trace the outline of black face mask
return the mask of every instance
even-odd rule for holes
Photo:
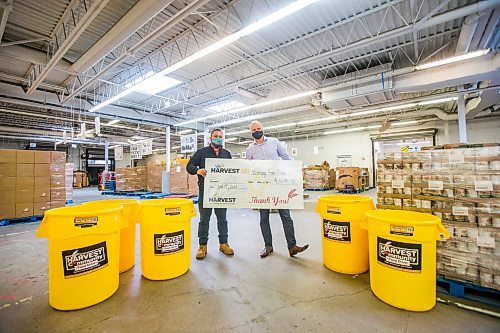
[[[252,137],[256,139],[256,140],[260,139],[263,135],[263,131],[256,131],[252,133]]]

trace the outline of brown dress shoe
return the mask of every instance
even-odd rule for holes
[[[262,252],[260,253],[260,257],[262,258],[266,257],[271,253],[273,252],[273,247],[271,246],[266,246]]]
[[[289,255],[292,257],[296,255],[296,254],[304,251],[310,246],[307,244],[301,247],[296,245],[295,246],[289,249]]]

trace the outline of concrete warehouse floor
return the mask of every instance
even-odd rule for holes
[[[500,332],[500,320],[449,305],[439,304],[431,311],[424,313],[413,313],[394,308],[377,299],[369,289],[369,275],[349,276],[330,271],[322,265],[320,219],[314,211],[316,197],[330,192],[306,192],[310,194],[305,210],[292,212],[299,244],[310,243],[310,249],[296,258],[288,257],[283,231],[278,214],[271,214],[275,251],[269,258],[261,259],[259,253],[263,246],[258,221],[258,211],[230,209],[228,213],[230,244],[236,251],[235,257],[227,257],[218,251],[215,217],[212,217],[208,257],[200,262],[193,257],[197,247],[197,216],[192,222],[191,268],[184,276],[168,281],[150,281],[141,277],[140,258],[137,251],[136,267],[120,275],[120,288],[111,298],[92,307],[76,311],[64,312],[53,310],[48,303],[47,240],[34,237],[38,223],[0,227],[0,332],[207,332],[446,332]],[[95,189],[75,190],[75,202],[102,198]],[[368,195],[374,196],[376,192],[370,191]]]

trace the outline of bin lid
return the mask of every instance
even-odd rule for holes
[[[374,210],[366,212],[366,216],[373,219],[377,220],[381,222],[392,223],[404,224],[415,225],[427,225],[429,226],[441,224],[440,218],[431,214],[418,212],[409,211],[401,210]]]
[[[82,203],[82,205],[121,205],[126,206],[135,204],[139,204],[139,201],[135,199],[106,199],[104,200],[98,200],[86,202]]]
[[[357,195],[326,195],[318,197],[318,202],[332,203],[339,204],[352,204],[358,202],[371,202],[372,198],[367,196]]]
[[[140,205],[143,206],[152,206],[173,207],[177,207],[187,205],[193,205],[193,204],[192,200],[188,199],[180,198],[162,198],[158,199],[151,199],[140,201]]]

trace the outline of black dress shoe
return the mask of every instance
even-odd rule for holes
[[[304,251],[310,246],[307,244],[301,247],[296,245],[295,246],[289,249],[289,255],[292,257],[296,255],[296,254]]]
[[[271,246],[266,246],[264,250],[260,253],[260,257],[262,258],[266,257],[271,253],[273,252],[273,247]]]

